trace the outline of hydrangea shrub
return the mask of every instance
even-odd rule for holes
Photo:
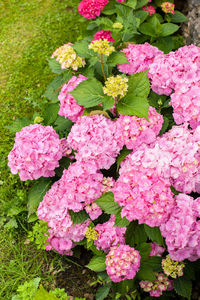
[[[178,26],[170,22],[178,23],[186,20],[183,15],[175,10],[173,2],[145,1],[119,1],[81,0],[78,9],[80,14],[87,19],[94,19],[87,28],[92,34],[73,44],[69,42],[55,50],[49,62],[51,70],[58,75],[48,87],[45,95],[50,101],[42,117],[34,121],[42,124],[28,125],[17,133],[14,146],[9,155],[9,166],[13,174],[19,173],[21,180],[36,179],[43,177],[52,177],[48,180],[43,178],[31,189],[29,197],[29,220],[33,216],[37,208],[37,214],[40,224],[43,220],[48,229],[44,246],[46,250],[54,250],[63,255],[72,255],[77,245],[84,247],[93,255],[87,267],[98,273],[98,278],[105,284],[97,290],[97,299],[102,299],[117,292],[119,296],[142,295],[143,299],[149,295],[153,297],[179,295],[190,299],[193,275],[188,275],[190,269],[194,275],[194,263],[200,259],[199,219],[200,215],[199,199],[200,187],[200,125],[199,116],[200,48],[193,45],[182,47],[176,50],[175,36],[170,36],[178,30]],[[171,39],[174,43],[170,49],[160,46],[161,41],[169,43]],[[37,195],[39,188],[44,192]],[[153,31],[157,29],[159,34]]]

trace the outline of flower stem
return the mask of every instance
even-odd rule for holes
[[[103,54],[100,54],[100,59],[101,67],[104,79],[106,82],[106,76],[104,71],[103,62]]]

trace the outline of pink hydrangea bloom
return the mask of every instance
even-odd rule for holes
[[[139,284],[142,289],[146,292],[149,292],[151,297],[160,297],[164,291],[169,291],[173,289],[173,281],[168,279],[168,278],[165,274],[161,273],[155,273],[156,277],[157,277],[156,280],[152,281],[140,281]]]
[[[79,14],[88,19],[96,19],[96,17],[100,16],[101,12],[105,6],[106,5],[108,4],[108,0],[82,0],[79,5],[78,8]]]
[[[162,235],[166,238],[166,242],[170,258],[177,261],[181,261],[185,259],[192,261],[194,261],[200,258],[200,223],[199,219],[200,215],[200,198],[194,199],[186,194],[180,194],[175,197],[176,205],[174,209],[171,213],[169,220],[164,224],[160,227]]]
[[[193,45],[185,46],[181,48],[174,52],[171,52],[167,54],[161,54],[156,56],[153,63],[149,65],[149,69],[148,75],[151,82],[151,86],[154,92],[161,94],[170,95],[173,90],[176,90],[177,86],[191,85],[200,81],[200,47]]]
[[[102,250],[106,252],[108,252],[112,246],[123,245],[125,244],[125,240],[124,236],[126,229],[125,227],[121,228],[122,227],[116,227],[114,226],[115,222],[115,216],[111,214],[111,218],[106,222],[105,223],[96,225],[95,230],[99,235],[98,236],[97,240],[94,241],[95,246],[96,244],[97,249]]]
[[[77,212],[83,209],[86,205],[91,203],[96,200],[102,195],[103,187],[102,180],[103,182],[103,175],[97,171],[96,166],[90,162],[84,163],[76,162],[71,164],[67,170],[64,170],[63,174],[60,180],[54,183],[49,191],[48,191],[43,200],[40,204],[38,212],[41,216],[41,212],[45,212],[45,214],[51,215],[55,216],[55,223],[58,211],[61,211],[62,216],[62,210],[66,210],[69,209]]]
[[[119,282],[123,280],[129,279],[133,279],[138,271],[140,266],[140,258],[141,258],[138,251],[134,249],[134,248],[127,245],[118,245],[120,246],[116,246],[112,247],[106,257],[106,268],[108,275],[109,275],[113,282]]]
[[[23,181],[30,179],[30,180],[37,179],[41,177],[51,177],[55,175],[54,169],[59,166],[59,161],[62,157],[63,153],[63,148],[61,142],[58,135],[54,129],[50,126],[43,126],[39,124],[35,124],[24,127],[21,131],[16,133],[15,142],[14,146],[8,156],[8,164],[13,174],[17,174],[19,172],[20,179]]]
[[[181,124],[187,122],[189,122],[191,127],[196,128],[199,124],[200,126],[200,82],[197,83],[192,85],[185,85],[179,86],[176,90],[171,96],[171,100],[170,104],[172,105],[173,109],[173,116],[176,123],[177,124]]]
[[[130,44],[129,43],[128,48],[123,49],[122,51],[126,56],[130,64],[126,64],[118,65],[118,69],[120,72],[127,73],[130,75],[133,74],[147,70],[149,67],[153,62],[156,56],[163,53],[164,52],[160,51],[157,47],[152,46],[148,43],[147,42],[144,44]]]
[[[156,161],[153,168],[145,167],[143,161],[145,158],[146,152],[148,148],[143,146],[142,148],[128,155],[119,172],[120,176],[117,181],[113,189],[115,200],[122,208],[121,216],[126,217],[129,221],[138,220],[139,224],[144,223],[152,227],[158,226],[167,221],[174,206],[174,202],[173,195],[170,189],[170,184],[169,179],[165,179],[158,175]]]
[[[102,214],[102,210],[101,209],[96,203],[93,202],[89,204],[86,204],[85,209],[87,213],[88,213],[91,220],[95,220],[96,219]]]
[[[76,122],[79,116],[81,116],[84,110],[84,107],[78,104],[77,102],[70,93],[72,91],[83,81],[87,79],[88,78],[84,76],[80,74],[79,73],[78,77],[74,76],[69,80],[67,84],[64,84],[59,94],[58,98],[60,102],[60,109],[58,114],[61,116],[68,117],[72,122]]]
[[[116,122],[110,120],[102,115],[93,115],[91,116],[86,116],[80,117],[77,121],[73,126],[69,134],[67,139],[70,145],[73,149],[78,152],[74,155],[78,161],[94,161],[98,169],[109,169],[114,162],[122,147],[123,147],[122,143],[118,140],[117,135],[118,137]]]
[[[156,243],[154,242],[152,242],[151,245],[152,248],[150,253],[149,256],[159,256],[161,257],[163,253],[165,250],[165,249]]]
[[[94,36],[94,40],[93,38],[92,42],[96,40],[103,40],[105,39],[109,41],[109,42],[113,42],[113,43],[116,41],[112,38],[111,33],[109,30],[105,31],[107,30],[102,30],[97,32],[96,33]]]
[[[152,6],[148,5],[150,6],[143,6],[142,8],[143,10],[148,12],[150,16],[151,16],[156,13],[156,9]]]
[[[125,144],[128,149],[135,149],[144,143],[146,144],[150,144],[156,140],[156,137],[159,133],[162,127],[163,121],[163,116],[156,112],[155,108],[151,107],[149,109],[148,115],[149,121],[148,121],[144,118],[140,118],[136,116],[132,116],[122,115],[117,119],[117,123],[119,136],[119,140],[121,140],[123,144]]]

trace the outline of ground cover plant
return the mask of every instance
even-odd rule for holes
[[[199,107],[197,103],[199,88],[199,67],[200,49],[194,45],[182,47],[173,52],[167,53],[180,46],[181,38],[173,35],[180,27],[172,23],[186,21],[182,13],[174,12],[174,3],[159,1],[152,3],[151,9],[145,6],[149,1],[109,1],[83,1],[79,5],[79,13],[88,19],[97,20],[88,26],[89,34],[73,44],[69,41],[54,51],[49,61],[50,69],[58,75],[48,87],[44,95],[50,102],[45,107],[43,115],[35,116],[34,122],[28,119],[16,121],[23,127],[16,135],[14,146],[8,157],[10,170],[14,174],[19,173],[21,181],[37,180],[29,192],[28,199],[28,221],[33,222],[40,218],[29,235],[29,240],[35,240],[39,248],[53,249],[63,256],[74,256],[77,250],[87,248],[90,261],[86,267],[98,273],[97,280],[102,286],[97,290],[96,299],[150,299],[155,296],[165,299],[191,298],[192,284],[199,271],[199,180]],[[97,19],[101,12],[110,15],[113,22],[107,25],[110,19],[104,18]],[[146,29],[156,29],[155,33]]]

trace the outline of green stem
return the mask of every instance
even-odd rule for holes
[[[100,59],[101,67],[104,79],[106,82],[106,78],[107,79],[104,71],[103,62],[103,54],[100,54]]]

